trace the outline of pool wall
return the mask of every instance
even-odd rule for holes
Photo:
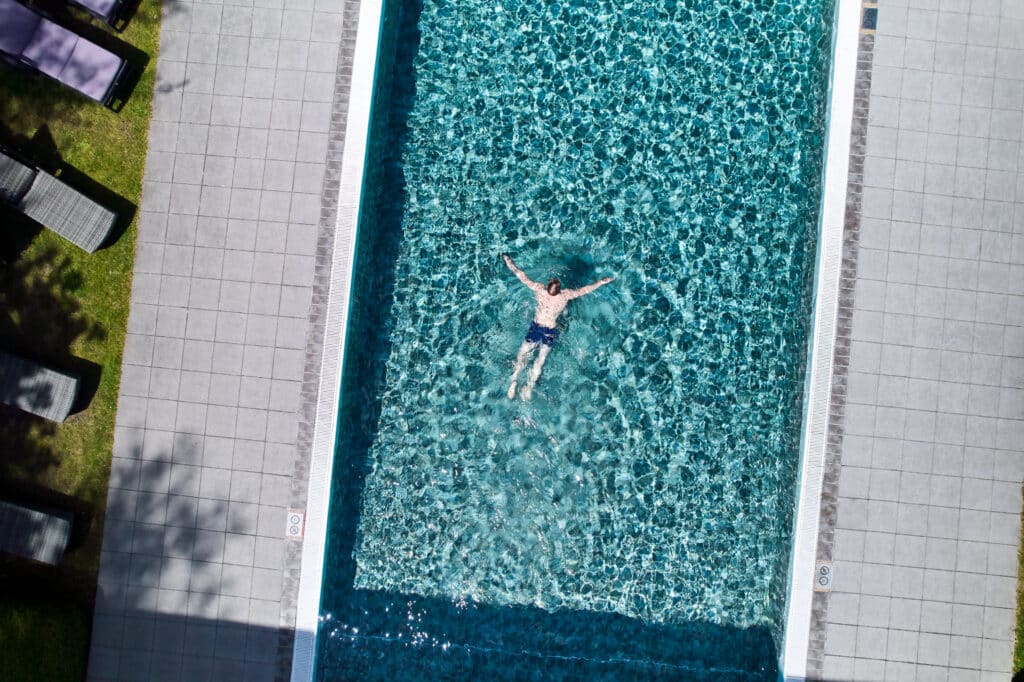
[[[341,164],[335,239],[327,299],[321,376],[310,462],[308,497],[305,521],[305,537],[299,583],[291,679],[295,682],[312,679],[315,668],[316,638],[318,626],[333,464],[337,438],[341,384],[356,251],[358,222],[362,200],[374,88],[377,71],[382,19],[382,0],[360,0],[343,152]]]
[[[805,393],[805,412],[801,439],[800,472],[791,559],[781,669],[786,680],[805,679],[812,613],[811,605],[817,569],[816,559],[823,478],[837,314],[843,232],[845,216],[851,128],[852,124],[860,2],[856,0],[836,0],[832,65],[830,77],[824,172],[824,189],[819,220],[818,249],[815,272],[813,328],[809,343],[809,360]]]

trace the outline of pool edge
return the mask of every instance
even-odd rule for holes
[[[361,0],[358,13],[338,194],[334,245],[330,263],[321,369],[309,468],[307,505],[305,511],[305,539],[303,543],[297,600],[291,676],[293,682],[312,680],[315,670],[316,640],[319,618],[333,462],[337,443],[338,411],[356,243],[358,220],[362,199],[372,104],[383,10],[383,0]]]
[[[815,277],[813,328],[809,343],[809,360],[805,394],[805,408],[801,439],[798,502],[795,516],[781,662],[782,675],[787,680],[806,679],[810,638],[820,510],[829,411],[842,253],[858,50],[860,0],[837,0],[830,79],[826,146]]]

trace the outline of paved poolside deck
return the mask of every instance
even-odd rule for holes
[[[166,1],[154,105],[89,671],[89,680],[286,680],[290,673],[301,543],[286,539],[286,509],[305,507],[309,453],[320,369],[327,264],[333,253],[341,155],[358,4],[347,0]],[[819,558],[835,563],[835,588],[816,595],[809,661],[812,675],[827,680],[1008,679],[1024,456],[1024,164],[1020,149],[1024,87],[1024,3],[1010,0],[882,0],[878,36],[862,39],[843,279]]]
[[[833,562],[833,591],[816,593],[808,663],[810,677],[828,680],[1009,680],[1011,671],[1024,453],[1024,170],[1021,141],[1024,136],[1024,3],[1007,0],[881,0],[877,34],[861,38],[840,302],[818,560]]]
[[[116,422],[115,440],[88,676],[89,680],[270,680],[290,678],[301,542],[287,538],[287,509],[305,507],[311,422],[318,389],[324,269],[333,247],[340,154],[343,142],[357,3],[332,0],[165,0],[130,310]]]

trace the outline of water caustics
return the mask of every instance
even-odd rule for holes
[[[361,611],[341,603],[356,591],[471,601],[487,605],[616,614],[657,626],[701,621],[738,627],[780,627],[792,519],[820,168],[831,8],[829,0],[583,1],[570,2],[465,0],[404,6],[418,20],[419,44],[410,56],[414,83],[405,84],[399,155],[403,186],[381,192],[402,224],[393,249],[368,254],[359,269],[387,268],[393,278],[385,312],[356,344],[365,348],[384,341],[385,357],[350,348],[346,368],[379,363],[377,413],[366,429],[362,484],[348,508],[356,517],[331,522],[350,525],[353,566],[341,588],[328,561],[324,607],[351,634]],[[557,276],[570,288],[613,274],[617,281],[571,304],[531,403],[504,398],[513,358],[530,321],[534,296],[507,271],[499,256],[507,250],[534,280]],[[348,392],[344,409],[355,410],[368,398]]]

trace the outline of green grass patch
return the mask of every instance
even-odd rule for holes
[[[10,600],[4,602],[4,608],[0,610],[0,632],[3,636],[4,658],[4,678],[10,680],[81,680],[85,678],[86,660],[84,656],[70,655],[76,653],[64,646],[64,642],[71,641],[76,645],[88,644],[91,614],[85,610],[67,607],[66,605],[35,600],[29,603]]]
[[[5,452],[0,461],[0,494],[24,502],[74,510],[76,530],[63,564],[54,570],[4,560],[0,565],[0,651],[6,680],[81,680],[84,675],[102,534],[121,361],[131,285],[136,217],[114,243],[94,254],[86,253],[47,230],[41,231],[6,211],[0,217],[6,227],[0,235],[0,347],[82,375],[89,400],[87,407],[60,425],[8,411],[0,412],[0,438]],[[142,72],[120,112],[111,111],[43,77],[0,66],[0,133],[5,144],[12,144],[43,168],[116,210],[140,206],[160,25],[160,2],[143,0],[123,33],[111,33],[94,20],[63,15],[60,3],[51,8],[59,21],[126,58]]]

